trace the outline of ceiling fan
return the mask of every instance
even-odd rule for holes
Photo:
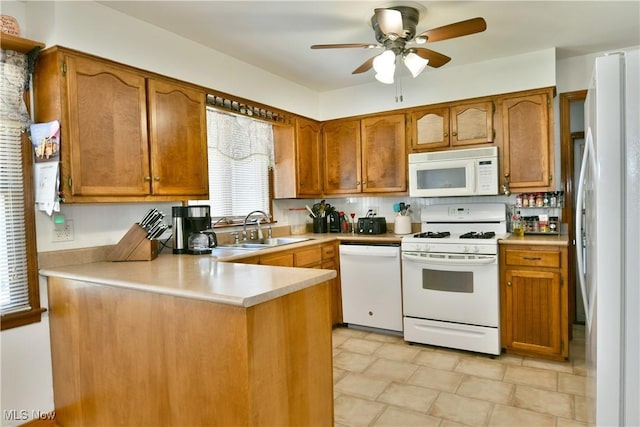
[[[312,45],[310,49],[355,48],[384,48],[384,52],[369,59],[351,73],[358,74],[367,71],[373,67],[376,72],[376,79],[384,83],[392,84],[394,78],[396,59],[401,58],[413,77],[419,75],[427,65],[436,68],[441,67],[452,59],[447,56],[423,47],[415,47],[426,43],[445,40],[481,32],[486,29],[486,21],[480,17],[465,20],[422,32],[416,36],[416,27],[419,20],[419,11],[413,7],[403,6],[386,8],[377,8],[370,21],[375,33],[375,37],[379,44],[371,43],[323,44]]]

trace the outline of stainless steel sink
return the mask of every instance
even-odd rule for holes
[[[305,237],[279,237],[275,238],[271,238],[234,243],[226,244],[219,245],[218,248],[226,249],[227,248],[232,248],[241,250],[248,249],[261,249],[296,243],[307,241],[312,239]]]
[[[229,247],[219,246],[212,249],[211,255],[215,258],[223,258],[238,255],[250,253],[258,249],[245,248],[235,247]]]

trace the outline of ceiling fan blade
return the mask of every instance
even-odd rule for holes
[[[413,51],[419,56],[423,58],[428,60],[428,66],[435,68],[441,67],[447,63],[452,59],[447,56],[429,49],[423,48],[412,48],[411,51]]]
[[[393,34],[399,36],[403,35],[404,31],[402,18],[402,14],[399,10],[378,8],[379,9],[375,9],[375,14],[378,25],[382,33],[386,35]]]
[[[370,58],[353,71],[352,74],[357,74],[365,72],[372,68],[374,59],[375,59],[377,55]]]
[[[434,42],[472,34],[486,30],[486,23],[484,19],[480,17],[463,21],[428,30],[415,37],[425,37],[428,42]]]
[[[381,47],[380,45],[368,43],[346,43],[342,44],[324,44],[312,45],[310,49],[322,49],[343,48],[374,48]]]

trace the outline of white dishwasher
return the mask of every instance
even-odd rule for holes
[[[341,242],[340,247],[340,268],[342,295],[343,315],[343,323],[402,332],[403,326],[401,283],[401,261],[399,244],[380,244]]]

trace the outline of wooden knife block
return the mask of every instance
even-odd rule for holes
[[[158,255],[158,241],[147,239],[147,233],[137,222],[129,229],[125,235],[116,245],[108,255],[107,258],[110,261],[149,261],[155,259]]]

